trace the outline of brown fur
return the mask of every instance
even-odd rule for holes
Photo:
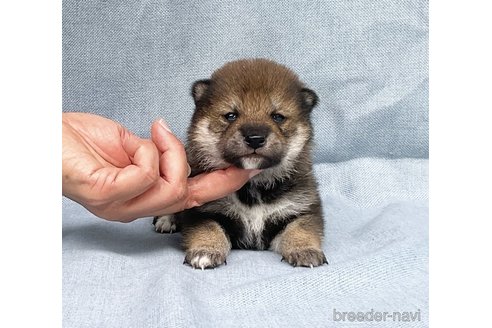
[[[182,230],[184,246],[186,253],[185,262],[196,268],[214,267],[224,263],[230,248],[271,249],[280,253],[283,259],[292,265],[312,267],[327,263],[321,247],[323,234],[323,222],[321,204],[312,170],[312,132],[310,113],[317,103],[317,95],[305,86],[291,70],[270,60],[260,59],[249,59],[231,62],[214,72],[209,80],[201,80],[194,83],[192,93],[196,107],[188,133],[187,155],[193,175],[233,165],[246,168],[260,168],[264,170],[234,194],[193,209],[176,214],[173,219]],[[163,232],[163,221],[171,218],[156,218],[156,229]]]
[[[183,229],[183,246],[186,251],[185,263],[192,263],[193,258],[202,256],[205,253],[211,257],[210,266],[216,266],[226,262],[226,257],[229,253],[231,248],[231,244],[227,236],[224,231],[218,223],[212,220],[205,219],[198,222],[188,222],[186,229]]]
[[[304,217],[301,217],[287,225],[284,232],[280,235],[281,241],[280,239],[279,251],[282,256],[282,259],[295,266],[318,266],[328,262],[327,261],[321,248],[322,240],[322,234],[321,234],[323,227],[320,227],[317,221],[308,216]]]

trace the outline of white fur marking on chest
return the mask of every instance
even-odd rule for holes
[[[293,215],[298,215],[309,207],[307,204],[305,205],[294,202],[288,199],[283,199],[271,204],[267,204],[261,203],[250,206],[243,204],[234,194],[229,197],[229,207],[226,214],[239,218],[242,222],[244,226],[244,233],[243,237],[244,241],[247,245],[260,247],[263,246],[261,239],[265,223],[267,219],[274,220],[276,218],[282,218]]]

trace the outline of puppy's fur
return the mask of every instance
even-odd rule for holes
[[[316,106],[318,98],[314,91],[307,89],[291,70],[275,62],[263,59],[232,61],[213,73],[212,78],[193,83],[192,92],[196,107],[188,133],[187,153],[193,175],[234,165],[241,168],[262,169],[261,173],[254,177],[238,191],[226,197],[171,216],[155,217],[154,222],[157,231],[164,232],[182,230],[185,252],[185,262],[196,268],[211,268],[226,262],[226,257],[232,248],[255,249],[270,249],[282,254],[282,259],[294,266],[315,267],[327,262],[321,247],[323,232],[323,222],[320,200],[312,170],[311,146],[312,142],[311,110]]]

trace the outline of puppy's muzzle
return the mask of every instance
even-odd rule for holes
[[[244,137],[244,141],[247,146],[255,150],[262,147],[266,144],[266,140],[271,130],[268,126],[264,125],[252,125],[248,124],[241,127],[241,132]]]

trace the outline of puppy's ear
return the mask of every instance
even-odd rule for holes
[[[300,91],[301,108],[309,113],[311,112],[313,108],[317,105],[319,99],[317,95],[313,90],[306,88],[302,88]]]
[[[211,80],[207,79],[203,80],[199,80],[193,83],[191,91],[195,104],[197,104],[204,99],[208,92],[210,86]]]

